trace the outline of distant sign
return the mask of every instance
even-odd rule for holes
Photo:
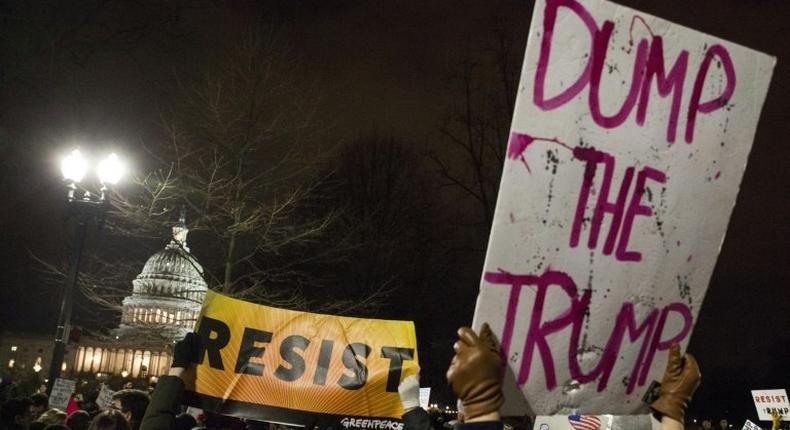
[[[431,390],[430,386],[425,388],[420,388],[419,391],[419,399],[420,407],[423,409],[427,409],[429,405],[430,395]]]
[[[605,415],[572,415],[568,416],[558,415],[553,416],[536,416],[533,430],[660,430],[661,426],[660,422],[648,415],[627,415],[623,416]]]
[[[506,376],[504,414],[566,415],[611,413],[624,415],[642,412],[647,407],[639,400],[650,381],[660,379],[671,344],[687,344],[699,312],[733,209],[775,63],[775,58],[605,0],[536,0],[498,198],[474,320],[476,329],[488,321],[499,338],[510,369]]]
[[[758,418],[762,421],[772,421],[771,415],[774,412],[780,413],[782,421],[790,421],[790,403],[785,389],[774,389],[772,390],[751,390],[752,395],[758,415]]]
[[[742,430],[762,430],[762,428],[756,424],[747,419],[744,424],[742,428]]]
[[[53,408],[57,408],[65,411],[68,406],[69,400],[72,394],[74,394],[76,390],[76,381],[62,378],[57,378],[54,383],[49,398],[49,406]]]
[[[108,388],[106,384],[102,384],[101,388],[98,395],[96,402],[100,409],[105,409],[109,408],[112,403],[112,398],[115,393],[116,392]]]

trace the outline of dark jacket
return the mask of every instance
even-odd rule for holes
[[[465,423],[460,423],[456,425],[455,430],[503,430],[503,425],[502,421],[483,421],[479,422]]]
[[[403,424],[403,430],[434,430],[428,413],[423,409],[418,407],[407,412],[402,416]]]
[[[172,430],[175,426],[175,418],[178,413],[184,390],[184,384],[182,379],[176,376],[162,376],[159,379],[155,389],[152,394],[151,399],[140,426],[140,430]]]

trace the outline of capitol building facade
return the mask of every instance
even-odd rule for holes
[[[155,378],[166,373],[170,367],[173,343],[194,329],[207,289],[202,267],[190,253],[186,242],[188,231],[183,215],[174,227],[171,241],[161,250],[148,259],[141,272],[132,282],[132,294],[123,300],[120,324],[107,338],[82,338],[78,343],[69,343],[62,370],[64,376],[71,377],[88,374],[98,375],[118,375],[124,378]],[[7,367],[31,368],[38,372],[49,367],[53,341],[51,337],[5,333],[2,337],[0,358]]]

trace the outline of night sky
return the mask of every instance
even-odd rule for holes
[[[158,136],[158,113],[176,97],[178,81],[201,75],[246,30],[271,32],[289,56],[293,80],[314,89],[317,119],[328,142],[346,142],[376,133],[408,141],[417,154],[446,150],[440,131],[458,98],[451,81],[461,65],[481,60],[495,35],[503,35],[514,44],[517,66],[523,55],[533,2],[523,1],[432,1],[286,0],[253,2],[75,2],[5,1],[0,6],[0,179],[4,198],[0,208],[0,299],[0,328],[53,333],[59,298],[54,286],[43,283],[30,253],[54,259],[66,255],[66,223],[58,159],[76,141],[95,151],[112,148],[124,154],[139,171],[149,163],[143,143]],[[790,10],[789,2],[721,0],[648,2],[644,0],[619,3],[778,57],[778,61],[726,238],[689,349],[699,358],[704,377],[691,411],[701,416],[728,414],[740,418],[755,415],[747,389],[790,387],[790,275],[789,186],[788,97]],[[441,386],[456,326],[470,323],[486,237],[458,225],[445,233],[462,236],[471,249],[453,276],[429,293],[400,288],[383,316],[417,321],[425,385]],[[161,241],[138,253],[141,259],[164,244],[165,231]],[[93,236],[89,247],[109,239]],[[455,210],[470,211],[472,206],[459,203]],[[439,297],[450,304],[437,307]]]

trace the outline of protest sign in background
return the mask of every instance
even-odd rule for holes
[[[632,414],[645,410],[640,400],[652,379],[660,379],[671,343],[686,345],[707,288],[735,201],[775,61],[772,57],[607,1],[537,0],[533,14],[504,169],[473,326],[489,322],[500,339],[508,363],[505,414]]]
[[[106,384],[102,384],[96,402],[97,405],[101,410],[109,408],[112,403],[112,398],[116,391],[111,390]]]
[[[301,425],[320,425],[349,428],[371,428],[395,430],[402,425],[397,421],[403,412],[397,389],[402,378],[416,373],[418,360],[414,327],[412,322],[341,317],[278,309],[237,300],[209,291],[206,297],[197,330],[204,350],[197,371],[196,386],[191,388],[190,405],[204,409],[247,418]]]
[[[752,390],[751,393],[758,414],[758,418],[762,421],[771,421],[773,412],[779,413],[782,421],[790,421],[790,401],[788,398],[786,390],[782,389],[773,389],[771,390]]]
[[[68,406],[69,400],[72,394],[74,394],[76,390],[76,381],[62,378],[57,378],[54,383],[52,390],[49,396],[49,407],[65,410]]]
[[[419,401],[420,407],[424,409],[428,409],[429,406],[431,389],[430,387],[426,387],[424,388],[420,388],[419,391]]]
[[[762,428],[756,424],[747,419],[744,424],[742,428],[742,430],[762,430]]]
[[[627,415],[623,416],[603,415],[593,415],[585,416],[573,415],[569,416],[561,415],[556,415],[552,416],[539,416],[535,417],[535,423],[532,429],[539,430],[589,430],[593,429],[598,430],[661,430],[661,423],[657,420],[647,415]]]

